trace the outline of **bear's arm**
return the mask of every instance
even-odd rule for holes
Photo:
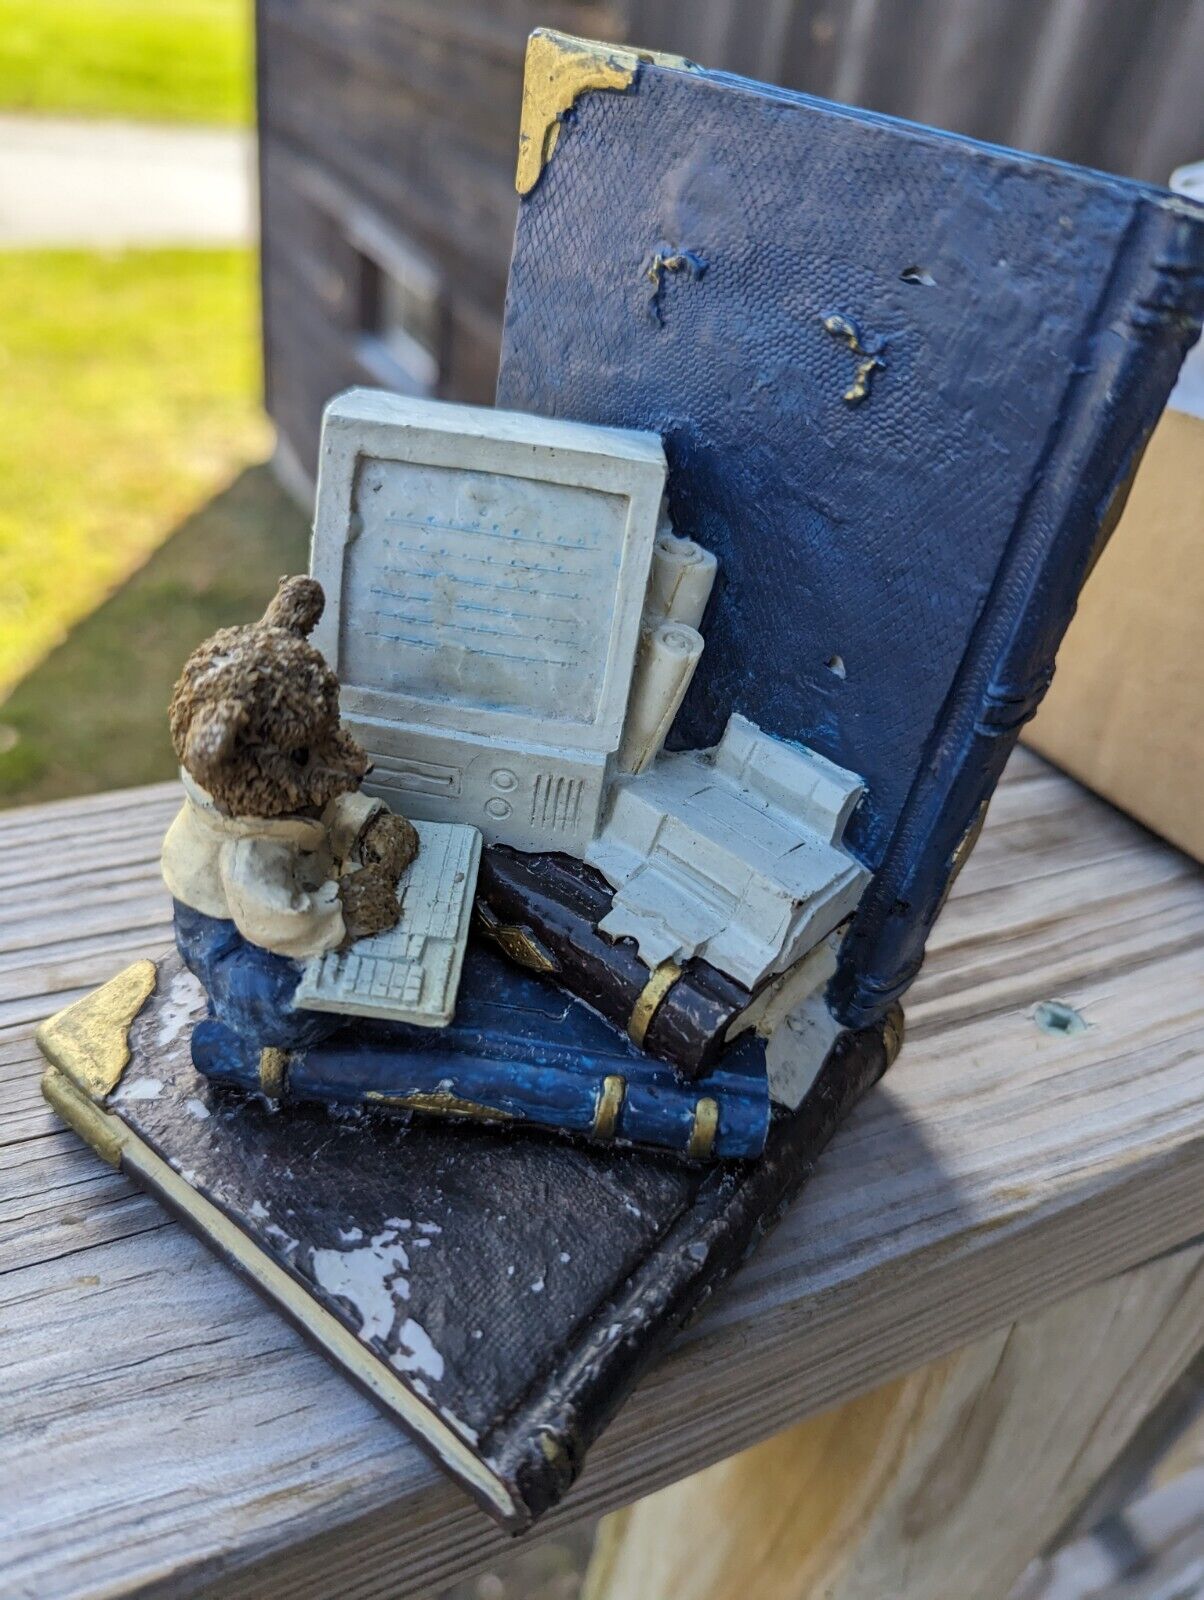
[[[330,879],[311,889],[304,886],[299,875],[301,856],[295,847],[278,839],[243,838],[225,845],[221,853],[221,866],[229,912],[240,933],[250,942],[278,954],[303,959],[339,947],[346,935],[337,881]]]

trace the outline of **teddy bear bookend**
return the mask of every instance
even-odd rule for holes
[[[334,683],[306,656],[317,701],[279,741],[255,730],[271,683],[225,707],[226,646],[200,652],[197,690],[208,709],[179,736],[195,783],[196,887],[172,860],[185,952],[138,962],[40,1027],[45,1097],[98,1153],[166,1205],[247,1278],[511,1531],[525,1529],[563,1496],[630,1390],[805,1186],[827,1141],[899,1050],[902,996],[1016,738],[1050,681],[1054,652],[1200,320],[1204,211],[1159,191],[628,49],[540,32],[531,41],[519,147],[519,207],[495,412],[460,410],[455,429],[361,393],[323,444],[312,569],[329,602],[311,642],[343,686],[340,707],[376,772],[339,735]],[[751,991],[766,957],[756,942],[726,938],[735,926],[774,937],[771,966],[814,936],[821,989],[763,1043],[753,1029],[722,1052],[722,1067],[751,1086],[777,1074],[772,1049],[815,1064],[775,1106],[759,1158],[714,1167],[632,1147],[633,1086],[657,1061],[698,954]],[[309,1046],[289,1042],[337,1016],[298,1005],[303,983],[361,990],[355,952],[404,926],[417,873],[437,858],[423,823],[479,827],[489,910],[497,946],[471,945],[447,1027],[359,1018]],[[525,1105],[483,1107],[463,1068],[505,1038],[541,1046],[507,1068],[516,1101],[588,1068],[589,1140],[512,1136]],[[787,858],[767,872],[746,790],[785,828],[807,811],[836,917],[828,930],[769,915]],[[579,957],[557,905],[584,884],[579,910],[594,931],[608,890],[638,951],[611,988],[625,1031],[540,965],[550,960],[585,993],[608,929]],[[715,557],[714,598],[643,628],[651,598],[682,596],[649,580],[666,488],[676,537]],[[724,1101],[708,1088],[708,1032],[677,1083],[686,1152],[723,1154]],[[317,594],[287,586],[264,631],[300,661]],[[718,833],[726,838],[767,914],[727,917]],[[360,1098],[437,1117],[347,1115],[301,1101],[354,1079]],[[192,1063],[198,1038],[269,1093],[229,1093]],[[275,798],[221,793],[222,753],[237,750]],[[403,827],[358,812],[360,781],[417,821],[418,855]],[[405,1060],[428,1086],[403,1095],[369,1073]],[[314,953],[269,951],[278,909]],[[869,876],[840,878],[828,850],[839,847]],[[377,923],[398,872],[401,922]],[[260,917],[239,932],[245,883]],[[650,713],[624,741],[629,707]]]
[[[842,931],[870,876],[840,840],[864,789],[856,775],[733,714],[715,749],[666,754],[663,743],[704,651],[703,624],[718,565],[701,544],[675,536],[665,505],[666,453],[657,433],[607,429],[353,389],[328,405],[309,578],[287,578],[259,623],[220,631],[187,660],[168,713],[187,797],[162,849],[180,957],[204,987],[210,1014],[191,1029],[191,1061],[208,1080],[268,1097],[547,1128],[590,1141],[649,1146],[699,1160],[757,1157],[765,1148],[773,1101],[794,1108],[815,1078],[834,1033],[821,1001]],[[493,947],[468,946],[475,892],[476,932]]]

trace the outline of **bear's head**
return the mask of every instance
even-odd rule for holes
[[[320,585],[310,577],[285,577],[260,622],[220,630],[198,647],[186,662],[169,706],[170,733],[180,764],[227,815],[267,818],[322,809],[334,796],[357,789],[371,765],[365,751],[339,724],[339,681],[307,637],[321,616],[325,598]]]

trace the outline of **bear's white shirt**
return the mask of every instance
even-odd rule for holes
[[[337,879],[357,863],[353,857],[354,845],[368,819],[387,808],[381,800],[356,792],[335,797],[317,819],[293,815],[275,818],[229,817],[219,811],[210,795],[182,770],[186,801],[165,836],[161,860],[163,878],[174,899],[206,915],[233,921],[246,940],[280,955],[303,959],[337,948],[346,936]]]

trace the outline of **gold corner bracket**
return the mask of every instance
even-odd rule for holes
[[[68,1078],[93,1101],[102,1101],[117,1085],[130,1059],[129,1034],[133,1022],[154,990],[157,970],[154,962],[146,958],[131,965],[100,988],[42,1022],[35,1031],[35,1040],[50,1065]]]
[[[526,53],[515,189],[521,196],[531,192],[555,149],[562,119],[582,94],[593,91],[624,91],[632,85],[641,61],[687,69],[693,65],[683,58],[580,38],[547,29],[537,29],[530,35]]]

